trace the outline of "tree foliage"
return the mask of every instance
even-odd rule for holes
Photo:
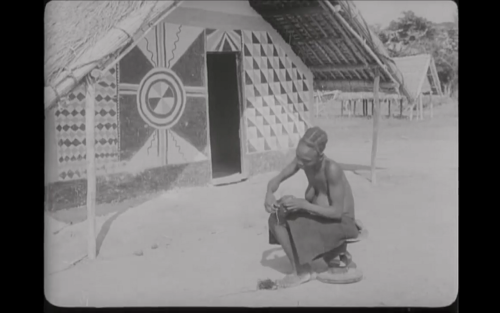
[[[397,57],[408,56],[426,53],[431,54],[434,58],[439,77],[444,91],[448,95],[458,90],[458,14],[455,12],[454,22],[437,24],[433,23],[422,17],[417,16],[413,11],[405,11],[399,19],[391,22],[387,28],[383,29],[378,24],[371,27],[380,38],[390,53],[391,57]]]

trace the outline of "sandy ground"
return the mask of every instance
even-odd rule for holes
[[[347,247],[365,276],[361,282],[349,285],[329,285],[315,281],[287,290],[237,293],[256,288],[257,279],[278,279],[291,268],[282,250],[268,244],[267,216],[263,208],[265,186],[274,173],[256,176],[243,183],[219,187],[208,187],[170,191],[142,204],[125,204],[113,210],[101,210],[97,220],[99,257],[93,261],[85,259],[70,268],[66,268],[86,254],[86,223],[81,221],[82,211],[59,212],[46,217],[46,276],[45,289],[47,300],[58,306],[253,306],[445,306],[454,302],[458,289],[458,116],[456,104],[435,108],[435,119],[420,121],[382,120],[379,143],[377,185],[371,186],[367,169],[370,161],[372,121],[363,119],[321,120],[315,122],[329,132],[330,139],[326,153],[344,166],[355,196],[357,216],[369,230],[369,238]],[[305,175],[300,173],[282,185],[276,196],[291,194],[302,197],[306,186]],[[61,222],[70,220],[73,214],[76,222],[70,225]],[[315,267],[322,268],[325,264],[317,263]]]

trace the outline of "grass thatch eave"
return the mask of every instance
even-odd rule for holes
[[[182,0],[166,0],[164,1],[135,1],[134,3],[126,1],[91,1],[87,2],[77,1],[71,1],[57,2],[48,8],[45,20],[46,24],[45,85],[45,108],[50,109],[63,97],[77,85],[93,68],[98,70],[94,74],[99,77],[99,70],[106,71],[132,48],[159,22],[178,7]],[[80,15],[79,19],[73,20],[64,15],[72,10]],[[67,29],[80,28],[79,30],[73,32]]]
[[[341,85],[349,86],[349,91],[353,91],[350,81],[361,81],[373,85],[375,69],[380,72],[380,83],[387,84],[401,85],[396,66],[391,63],[388,53],[378,38],[368,27],[351,1],[294,0],[249,0],[250,4],[266,21],[270,23],[292,48],[313,73],[315,82],[330,82]],[[342,11],[336,13],[332,12],[329,3]],[[407,92],[403,88],[403,93]]]
[[[47,4],[45,14],[45,85],[50,85],[59,73],[80,55],[88,49],[92,47],[101,39],[117,24],[127,17],[134,11],[141,7],[146,1],[52,1]]]

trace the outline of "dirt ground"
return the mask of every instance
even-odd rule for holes
[[[295,288],[276,291],[242,292],[256,288],[257,279],[281,278],[291,267],[281,249],[268,244],[267,217],[263,205],[266,183],[275,173],[256,176],[243,183],[225,186],[174,190],[152,198],[98,209],[97,226],[99,256],[94,262],[85,258],[70,268],[66,268],[83,257],[86,251],[86,233],[85,212],[79,209],[56,212],[46,216],[46,269],[45,292],[48,300],[56,306],[246,306],[257,307],[280,306],[447,306],[455,300],[458,290],[458,119],[457,104],[436,107],[434,119],[421,121],[382,120],[379,136],[377,186],[372,186],[368,179],[371,148],[372,121],[360,118],[320,120],[315,122],[330,134],[326,154],[343,165],[353,190],[356,203],[356,217],[361,220],[370,233],[366,240],[352,244],[348,248],[364,275],[362,282],[348,285],[330,285],[313,281]],[[302,197],[306,186],[305,175],[301,172],[280,187],[277,196],[292,194]],[[319,269],[325,266],[319,262],[314,266]]]

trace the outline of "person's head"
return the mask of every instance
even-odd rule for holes
[[[309,168],[317,166],[324,158],[324,152],[326,145],[328,141],[328,137],[325,131],[320,128],[316,126],[308,129],[300,140],[296,150],[296,157],[301,168]]]

